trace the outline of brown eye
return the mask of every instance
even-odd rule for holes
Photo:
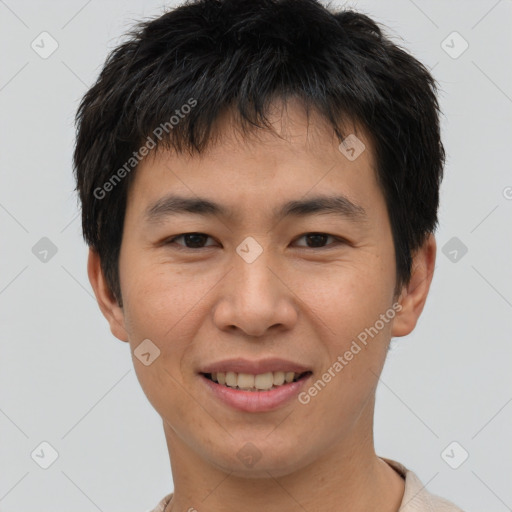
[[[192,249],[199,249],[204,248],[203,245],[210,236],[203,233],[184,233],[173,238],[168,241],[167,244],[174,244],[178,245],[180,249],[185,249],[183,250]],[[182,244],[176,244],[176,240],[183,239],[185,243],[184,248]]]
[[[333,245],[332,243],[326,246],[335,245],[342,242],[342,240],[332,235],[324,233],[307,233],[303,235],[298,239],[302,238],[306,239],[308,245],[305,247],[313,249],[319,248],[323,248],[330,237],[336,241]]]
[[[213,239],[209,235],[202,233],[184,233],[169,239],[166,243],[166,245],[174,245],[177,250],[196,250],[205,249],[212,246],[214,244],[205,245],[208,239]],[[329,248],[345,242],[344,240],[336,236],[324,233],[307,233],[300,236],[297,240],[304,239],[306,240],[306,245],[299,245],[299,247],[310,249],[318,249]],[[328,243],[329,239],[335,240],[334,242]],[[176,241],[183,239],[183,243]]]

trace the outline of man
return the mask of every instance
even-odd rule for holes
[[[100,307],[116,337],[130,344],[137,376],[148,399],[163,419],[175,490],[161,500],[155,511],[338,511],[456,511],[460,508],[426,491],[416,475],[397,462],[376,456],[373,440],[375,392],[391,338],[412,332],[425,304],[434,269],[436,246],[434,235],[444,159],[435,81],[423,65],[386,38],[370,17],[351,11],[332,12],[314,0],[197,0],[142,24],[109,56],[96,84],[85,94],[77,114],[78,132],[74,160],[84,236],[89,246],[88,274]]]

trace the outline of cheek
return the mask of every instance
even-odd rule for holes
[[[347,276],[334,283],[332,279],[326,280],[323,287],[310,284],[305,301],[310,305],[320,320],[315,320],[315,338],[320,346],[318,352],[323,353],[322,364],[310,386],[302,397],[304,406],[310,417],[323,417],[325,432],[348,431],[366,408],[374,393],[386,355],[390,337],[392,322],[395,312],[389,299],[390,293],[389,288],[379,288],[371,278],[359,275],[358,280]]]
[[[193,341],[197,327],[197,304],[208,289],[203,283],[163,265],[140,265],[132,264],[129,273],[124,274],[123,290],[124,316],[130,344],[135,371],[142,389],[150,402],[157,411],[166,411],[170,409],[180,410],[182,415],[189,406],[190,397],[184,392],[185,386],[183,370],[187,367],[188,355],[193,352]],[[147,338],[159,349],[158,356],[148,367],[138,359],[136,353],[137,347]]]
[[[161,262],[144,264],[134,262],[123,283],[123,294],[125,314],[125,318],[130,337],[136,338],[141,336],[156,339],[161,344],[167,346],[170,339],[176,340],[177,336],[182,337],[188,326],[194,323],[194,317],[202,298],[204,298],[209,288],[208,283],[203,279],[194,276],[192,271],[185,272],[172,266]]]
[[[305,306],[304,311],[315,325],[323,330],[325,337],[318,335],[319,340],[325,339],[331,340],[329,344],[332,349],[341,350],[364,329],[373,325],[392,305],[392,299],[394,285],[392,267],[390,262],[383,263],[380,257],[371,257],[369,261],[353,262],[336,265],[326,273],[324,269],[304,273],[296,278],[296,292]]]
[[[304,303],[308,306],[305,311],[312,310],[311,320],[315,326],[315,337],[325,355],[322,359],[322,368],[316,378],[326,382],[325,388],[320,382],[312,392],[323,395],[313,407],[321,407],[337,404],[336,410],[341,412],[330,416],[337,421],[346,421],[345,413],[359,408],[372,393],[376,385],[377,377],[384,363],[391,334],[391,329],[395,311],[392,307],[393,278],[394,274],[380,264],[379,258],[374,258],[373,264],[345,266],[329,276],[314,275],[310,274],[300,293]]]
[[[192,352],[194,335],[198,320],[194,318],[195,306],[204,292],[199,282],[184,277],[168,268],[164,271],[161,265],[137,265],[135,263],[130,266],[130,272],[124,273],[123,292],[123,305],[125,324],[128,334],[134,367],[141,386],[148,399],[157,410],[163,410],[171,404],[179,405],[183,392],[183,377],[182,370],[186,363],[188,354]],[[159,356],[147,367],[137,357],[137,349],[148,338],[158,349],[154,351]]]

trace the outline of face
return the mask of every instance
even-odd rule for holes
[[[351,132],[367,147],[356,159],[349,159],[321,120],[311,116],[309,127],[300,107],[288,108],[287,112],[272,119],[283,139],[264,131],[246,141],[235,135],[228,118],[221,119],[219,141],[201,156],[178,155],[162,151],[141,163],[130,187],[119,264],[123,309],[111,304],[107,314],[114,334],[129,343],[133,354],[143,346],[147,365],[133,355],[136,374],[148,399],[163,419],[167,440],[179,450],[223,470],[253,476],[289,474],[337,450],[346,454],[371,441],[374,393],[391,336],[407,333],[406,306],[399,304],[393,294],[396,280],[394,246],[384,198],[377,183],[370,141],[361,130]],[[193,200],[202,199],[218,206],[197,206],[183,210],[177,196]],[[336,207],[326,209],[324,199]],[[253,390],[272,386],[268,391]]]

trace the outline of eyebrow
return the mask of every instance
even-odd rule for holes
[[[319,195],[306,200],[291,200],[278,207],[274,208],[272,212],[274,219],[280,220],[286,217],[303,217],[314,214],[333,214],[357,222],[367,221],[368,217],[364,208],[354,203],[342,195],[333,196],[325,195]],[[182,214],[192,214],[207,217],[233,217],[233,212],[229,208],[205,198],[197,197],[186,197],[173,194],[169,194],[151,204],[145,211],[145,221],[151,224],[156,224],[170,217]]]

